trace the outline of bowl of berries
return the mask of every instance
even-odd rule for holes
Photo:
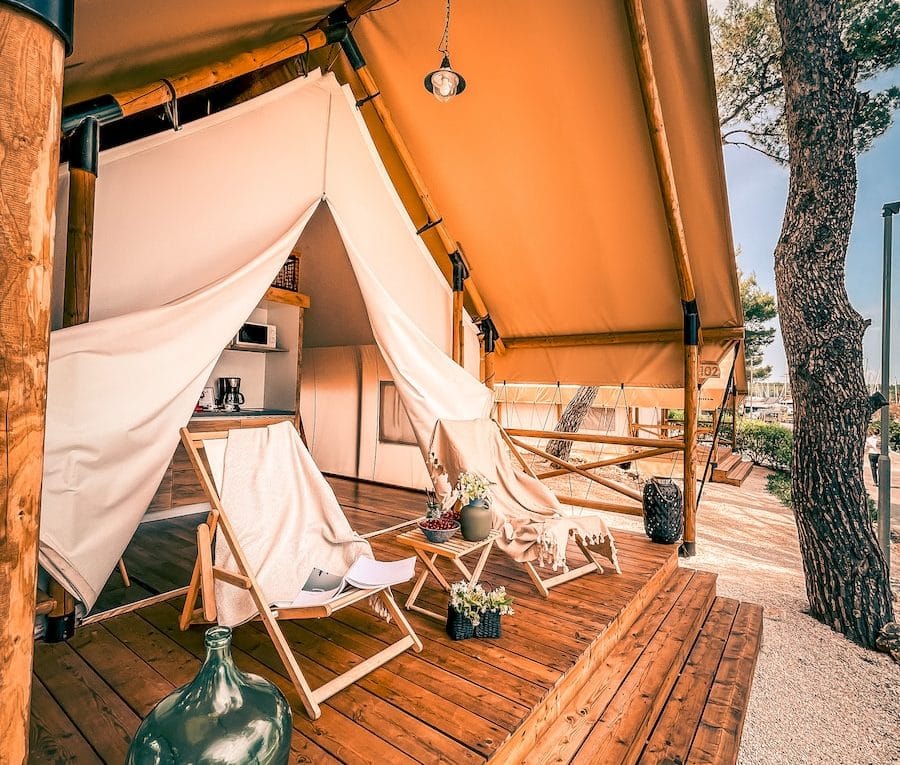
[[[438,514],[429,514],[429,516],[419,521],[418,525],[429,542],[439,544],[449,541],[457,532],[460,528],[460,524],[456,513],[451,510]]]

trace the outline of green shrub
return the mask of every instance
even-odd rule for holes
[[[790,472],[791,467],[791,457],[793,441],[793,433],[791,429],[776,423],[770,423],[753,420],[744,420],[739,422],[737,443],[738,451],[745,454],[758,464],[773,468],[778,471]]]
[[[782,471],[774,471],[767,476],[767,491],[780,500],[782,504],[788,507],[792,507],[791,490],[791,477],[789,473]]]

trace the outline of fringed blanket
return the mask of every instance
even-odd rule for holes
[[[331,488],[319,470],[295,429],[288,421],[263,428],[231,429],[224,454],[224,474],[219,481],[221,502],[245,555],[268,602],[293,601],[314,567],[342,576],[359,556],[374,557],[369,543],[352,530]],[[240,624],[257,613],[248,591],[216,581],[216,598],[219,624],[230,626]],[[231,551],[221,534],[217,534],[215,554],[216,565],[237,574],[237,568]],[[219,472],[211,462],[214,475]]]
[[[570,536],[575,536],[611,561],[616,571],[620,572],[614,541],[603,519],[595,515],[573,516],[564,515],[562,507],[553,493],[537,479],[515,468],[512,463],[498,425],[490,419],[470,420],[439,420],[432,436],[430,469],[435,489],[440,499],[449,507],[455,499],[453,488],[460,473],[466,471],[479,473],[491,483],[491,504],[494,528],[503,530],[496,544],[517,562],[537,562],[540,566],[549,565],[555,570],[567,570],[566,547]]]

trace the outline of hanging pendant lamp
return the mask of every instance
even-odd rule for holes
[[[439,68],[427,74],[424,80],[424,87],[441,102],[446,102],[465,90],[466,84],[464,77],[453,69],[450,62],[449,40],[451,1],[447,0],[445,26],[438,52],[442,54],[442,60]]]

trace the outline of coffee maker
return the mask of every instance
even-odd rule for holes
[[[240,392],[241,377],[224,377],[218,379],[218,399],[221,406],[225,411],[234,412],[240,411],[240,405],[244,404],[245,398]]]

